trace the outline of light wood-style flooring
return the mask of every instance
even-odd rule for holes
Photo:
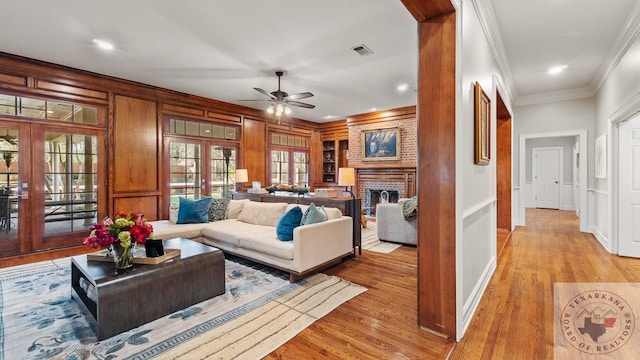
[[[496,270],[464,338],[458,343],[444,339],[420,329],[417,324],[416,311],[416,248],[404,247],[388,255],[367,252],[357,259],[333,268],[328,272],[366,287],[370,289],[319,320],[290,341],[269,355],[267,359],[504,359],[553,359],[553,282],[640,282],[640,259],[626,258],[608,254],[591,234],[580,233],[576,212],[527,208],[527,227],[517,227],[502,251]]]
[[[404,246],[390,254],[382,254],[365,251],[355,260],[345,262],[324,272],[366,286],[369,290],[351,300],[317,321],[288,342],[267,356],[266,359],[525,359],[553,359],[553,282],[640,282],[640,259],[626,258],[608,254],[592,235],[579,232],[575,212],[537,209],[527,209],[527,226],[516,228],[499,257],[497,268],[464,338],[459,343],[439,337],[419,328],[417,322],[416,247]],[[0,267],[43,260],[56,254],[42,254],[1,260]],[[87,249],[78,248],[60,256],[68,256]]]

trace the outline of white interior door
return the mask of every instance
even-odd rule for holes
[[[619,231],[619,254],[625,256],[640,257],[640,115],[628,121],[620,124],[619,131]]]
[[[560,168],[561,156],[563,149],[559,147],[551,148],[532,148],[533,166],[533,185],[535,206],[539,208],[559,209],[560,179]]]

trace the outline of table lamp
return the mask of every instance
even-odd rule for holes
[[[235,179],[236,185],[236,191],[238,191],[239,192],[242,187],[241,183],[245,183],[248,182],[248,174],[247,169],[236,169]]]
[[[345,186],[345,191],[351,194],[352,198],[356,199],[354,193],[348,188],[355,185],[355,168],[338,168],[338,186]]]

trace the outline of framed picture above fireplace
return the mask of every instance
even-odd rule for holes
[[[363,147],[362,152],[364,161],[400,160],[400,130],[397,126],[392,128],[388,128],[371,130],[364,130],[362,133],[362,140],[361,142]]]

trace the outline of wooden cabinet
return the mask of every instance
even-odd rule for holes
[[[345,198],[323,198],[307,196],[282,196],[267,194],[259,195],[240,192],[232,193],[232,198],[237,200],[244,199],[248,199],[252,201],[267,202],[283,202],[293,204],[295,203],[305,205],[313,203],[318,206],[322,206],[338,208],[344,216],[349,216],[353,218],[353,239],[354,257],[358,248],[360,255],[361,253],[361,199]]]

